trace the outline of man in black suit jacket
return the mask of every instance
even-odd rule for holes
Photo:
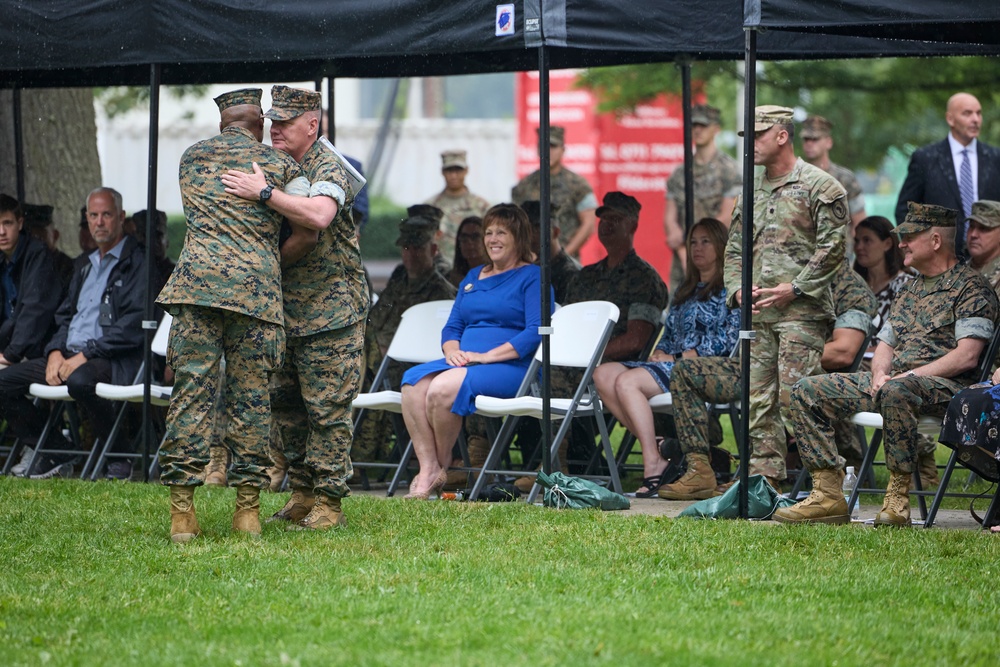
[[[950,128],[949,136],[945,140],[922,147],[913,153],[906,178],[899,195],[895,212],[897,224],[901,224],[906,215],[908,201],[943,206],[962,211],[965,217],[971,214],[971,203],[980,199],[995,200],[1000,199],[1000,150],[977,140],[982,124],[981,105],[975,97],[966,93],[957,93],[949,99],[946,112],[946,120]],[[970,162],[974,189],[968,202],[962,202],[959,186],[959,172],[964,148],[970,148]],[[956,239],[956,254],[961,258],[967,258],[965,239],[967,227],[959,227]]]

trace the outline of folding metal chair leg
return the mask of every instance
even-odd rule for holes
[[[995,522],[998,512],[1000,512],[1000,486],[998,486],[997,490],[994,494],[993,498],[983,518],[983,529],[987,529]]]
[[[958,458],[958,452],[954,449],[942,474],[938,488],[931,505],[924,519],[924,528],[931,528],[936,518],[937,513],[948,487],[956,463]]]
[[[799,493],[802,489],[804,487],[805,481],[809,474],[805,467],[803,466],[796,478],[796,480],[788,496],[793,500],[797,498]]]
[[[879,428],[874,434],[872,440],[868,445],[862,462],[860,479],[863,479],[866,474],[872,472],[872,466],[876,454],[881,443],[882,432]],[[858,483],[852,493],[847,507],[856,507],[861,487]],[[874,482],[871,488],[875,487]]]
[[[611,446],[609,433],[606,424],[599,412],[594,416],[597,422],[608,467],[613,490],[617,493],[621,494],[622,490],[620,478],[613,450]]]
[[[477,500],[484,487],[489,476],[488,471],[495,468],[500,458],[503,449],[509,445],[516,427],[521,418],[512,415],[507,417],[493,441],[482,468],[470,493],[470,500]],[[492,431],[492,426],[488,425],[488,431]]]
[[[103,443],[96,442],[88,459],[84,467],[84,476],[90,465],[94,452],[97,452],[96,460],[93,461],[93,466],[90,470],[90,481],[96,481],[111,448],[119,436],[124,424],[126,413],[127,404],[124,404],[119,410],[116,419],[108,436]]]
[[[392,497],[401,483],[402,477],[406,472],[408,465],[413,453],[413,445],[412,440],[408,440],[407,444],[400,457],[400,462],[395,472],[387,490],[387,497]]]
[[[2,475],[6,476],[10,474],[10,470],[15,464],[16,458],[21,452],[24,446],[20,439],[15,439],[12,444],[5,463],[2,470]]]

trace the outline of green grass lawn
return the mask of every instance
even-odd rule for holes
[[[169,543],[167,491],[156,485],[0,479],[4,516],[0,524],[0,665],[583,665],[881,665],[912,664],[997,665],[1000,659],[996,633],[1000,593],[1000,538],[973,531],[874,530],[859,527],[781,526],[769,523],[700,521],[585,511],[557,511],[520,504],[418,502],[357,496],[345,501],[350,527],[329,534],[290,533],[268,523],[260,540],[230,535],[232,489],[199,489],[196,502],[204,536],[185,546]],[[264,515],[276,511],[285,497],[268,494],[261,499]]]

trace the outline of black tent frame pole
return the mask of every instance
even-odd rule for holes
[[[334,89],[335,77],[327,77],[327,132],[326,136],[331,143],[336,144],[336,116],[334,107],[335,101],[335,93]]]
[[[549,113],[550,91],[548,52],[543,44],[539,49],[539,128],[538,133],[540,165],[539,169],[540,183],[540,254],[539,262],[541,271],[541,319],[542,373],[541,389],[542,397],[541,446],[542,450],[542,470],[547,474],[552,473],[551,442],[551,379],[550,375],[551,291],[550,259],[551,231],[551,215],[550,206],[551,190],[549,161],[550,157],[550,117]]]
[[[683,60],[680,64],[682,79],[682,105],[684,158],[683,171],[685,182],[684,190],[685,204],[683,213],[684,219],[685,241],[694,223],[694,204],[693,143],[691,118],[692,100],[691,77],[691,63]]]
[[[155,226],[158,222],[156,213],[157,209],[157,178],[159,103],[161,68],[160,64],[152,64],[150,72],[150,101],[148,169],[145,242],[146,293],[143,327],[144,333],[144,357],[142,423],[142,456],[143,480],[149,482],[149,461],[152,442],[151,397],[152,361],[151,343],[157,324],[154,312],[154,290],[153,244]]]
[[[748,485],[750,458],[749,428],[750,420],[750,348],[754,333],[752,326],[753,243],[754,161],[754,112],[756,104],[756,48],[757,32],[749,28],[746,32],[744,102],[744,154],[742,208],[742,288],[740,346],[741,380],[741,403],[738,445],[740,460],[740,479],[738,498],[739,518],[749,519],[748,496]]]
[[[25,172],[23,138],[23,128],[21,94],[21,88],[13,88],[12,93],[12,109],[14,140],[16,183],[17,198],[22,207],[25,203]]]

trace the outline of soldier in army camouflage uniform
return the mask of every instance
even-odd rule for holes
[[[675,421],[679,441],[688,463],[687,472],[681,479],[660,489],[660,497],[675,500],[708,498],[715,493],[715,477],[709,463],[710,444],[708,426],[709,415],[706,403],[727,403],[739,400],[740,363],[738,358],[705,357],[679,360],[674,368],[671,383]],[[877,300],[862,278],[845,261],[839,270],[832,286],[832,295],[836,320],[823,348],[821,364],[824,371],[833,372],[849,367],[870,333],[872,320],[877,311]],[[836,435],[837,450],[848,460],[860,459],[860,447],[852,429],[838,424]]]
[[[971,214],[968,219],[967,250],[970,256],[968,263],[970,267],[980,272],[1000,296],[1000,202],[982,200],[973,203]]]
[[[227,480],[237,488],[237,509],[233,519],[233,530],[260,534],[258,490],[267,486],[268,438],[271,418],[267,376],[281,365],[285,340],[283,324],[278,243],[281,215],[258,202],[248,202],[226,193],[219,178],[227,170],[257,168],[274,186],[291,188],[301,172],[294,159],[260,143],[264,126],[260,105],[261,89],[242,89],[215,98],[221,113],[221,134],[189,147],[181,158],[179,178],[187,223],[185,244],[177,265],[156,301],[174,315],[167,360],[175,372],[174,389],[168,414],[166,438],[160,453],[161,479],[171,490],[171,539],[178,542],[191,540],[200,532],[193,506],[194,487],[200,484],[207,463],[221,359],[224,353],[229,367],[225,390],[229,427],[225,440],[233,461]]]
[[[391,277],[369,314],[365,335],[365,375],[362,390],[368,392],[405,311],[412,306],[430,301],[455,299],[456,287],[450,283],[436,270],[434,262],[437,246],[434,241],[441,221],[440,216],[428,217],[418,215],[407,218],[400,223],[396,245],[401,247],[404,271]],[[392,435],[392,421],[385,412],[368,412],[355,433],[351,457],[356,461],[376,462],[385,460],[388,453],[385,449]],[[402,379],[403,367],[393,362],[388,369],[388,381],[397,390]]]
[[[695,148],[693,169],[694,179],[694,217],[691,224],[706,217],[716,218],[728,227],[736,198],[741,193],[742,179],[738,162],[716,147],[715,139],[720,130],[720,110],[702,103],[691,108],[692,137]],[[686,229],[685,212],[685,188],[684,165],[680,164],[667,180],[664,222],[667,244],[674,253],[674,260],[671,264],[670,289],[675,292],[684,279]]]
[[[289,197],[275,190],[268,199],[268,206],[285,215],[294,231],[282,248],[284,310],[288,343],[286,361],[276,378],[277,389],[273,389],[274,416],[280,428],[292,491],[291,499],[272,519],[284,520],[301,529],[322,530],[347,524],[340,502],[349,492],[347,481],[353,472],[349,454],[352,438],[351,404],[361,386],[364,325],[370,300],[351,212],[354,193],[346,172],[335,153],[317,138],[322,105],[320,93],[278,85],[272,87],[271,130],[272,145],[296,158],[310,184],[308,198]],[[230,171],[226,178],[227,190],[249,199],[268,187],[256,168],[253,174]]]
[[[574,280],[581,267],[565,252],[559,241],[560,230],[554,219],[551,225],[549,270],[551,286],[555,294],[556,302],[561,304],[566,303],[565,299],[568,293],[570,283]],[[539,200],[529,200],[520,205],[527,215],[532,226],[532,249],[540,259],[540,219],[541,213]],[[553,219],[557,217],[555,213],[556,208],[555,204],[549,204]]]
[[[566,291],[564,305],[593,300],[610,301],[619,307],[620,314],[604,352],[603,361],[630,361],[639,360],[668,304],[668,289],[656,270],[634,251],[634,237],[638,226],[641,206],[635,198],[622,192],[610,192],[605,195],[603,204],[596,212],[598,219],[598,236],[607,253],[607,257],[580,270]],[[571,396],[581,378],[580,373],[561,370],[552,373],[552,391],[554,396]],[[558,459],[565,467],[570,437],[561,442]],[[518,488],[530,490],[534,479],[527,477],[517,481]],[[573,440],[581,440],[581,432],[574,427]]]
[[[766,105],[755,109],[755,163],[766,168],[756,179],[754,188],[753,293],[755,339],[751,346],[749,412],[752,455],[748,471],[765,475],[775,487],[785,478],[786,429],[790,424],[787,412],[789,390],[796,381],[819,372],[822,351],[833,313],[830,285],[844,260],[845,232],[849,219],[845,190],[833,177],[794,156],[792,109]],[[735,209],[725,259],[725,284],[732,303],[740,304],[743,264],[742,202],[738,201]]]
[[[978,360],[993,332],[998,313],[998,297],[982,275],[957,261],[954,248],[955,226],[959,216],[956,210],[910,202],[904,223],[896,229],[905,257],[905,265],[918,271],[920,276],[906,285],[894,301],[887,323],[881,330],[870,373],[839,374],[803,379],[792,389],[792,414],[802,460],[813,476],[814,490],[804,502],[775,512],[775,519],[784,522],[848,523],[849,513],[841,488],[844,473],[830,443],[831,421],[859,411],[876,411],[883,415],[886,462],[890,478],[883,506],[875,520],[875,525],[910,526],[909,484],[917,459],[917,424],[920,414],[943,413],[953,395],[976,379]]]
[[[448,150],[441,153],[442,163],[442,173],[446,184],[444,190],[425,202],[442,210],[445,214],[436,240],[441,256],[450,263],[455,251],[457,233],[459,226],[464,219],[471,216],[482,217],[489,208],[489,203],[483,198],[472,193],[465,184],[465,179],[468,173],[466,150]]]
[[[557,206],[558,213],[553,212],[553,224],[557,224],[561,231],[560,240],[567,254],[573,257],[577,257],[581,248],[593,232],[595,221],[595,210],[597,201],[590,184],[581,176],[563,166],[562,161],[565,151],[565,129],[559,126],[550,126],[550,201]],[[512,201],[518,205],[530,200],[540,200],[540,170],[537,170],[520,181],[512,190]]]
[[[802,124],[801,133],[803,149],[803,157],[806,162],[822,169],[837,179],[847,192],[847,200],[853,229],[854,225],[867,217],[863,191],[853,171],[830,161],[829,153],[833,146],[832,131],[833,124],[823,116],[811,115]]]

